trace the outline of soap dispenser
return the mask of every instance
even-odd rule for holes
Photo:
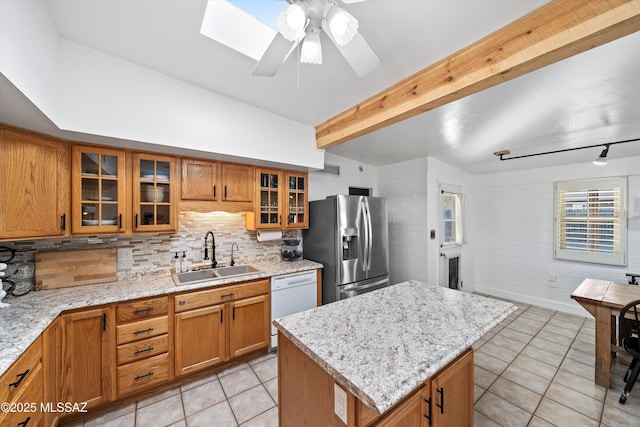
[[[187,272],[188,270],[188,264],[186,258],[186,254],[184,250],[183,252],[181,262],[181,272]]]
[[[178,252],[175,252],[174,261],[174,267],[175,273],[180,273],[181,271],[181,264],[180,259],[178,255]]]

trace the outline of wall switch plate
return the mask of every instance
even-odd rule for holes
[[[340,387],[334,383],[334,411],[336,415],[340,418],[345,425],[347,424],[347,395],[345,391]]]
[[[117,251],[117,258],[118,262],[122,263],[123,262],[131,262],[132,260],[132,248],[125,247],[123,248],[118,248]]]
[[[557,275],[553,273],[549,273],[548,276],[548,281],[551,282],[555,282],[557,279]]]

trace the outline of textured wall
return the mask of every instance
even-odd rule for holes
[[[17,249],[29,251],[26,256],[32,260],[36,251],[52,251],[86,249],[94,249],[112,247],[118,248],[118,271],[138,270],[170,266],[173,260],[173,251],[185,252],[188,262],[202,262],[204,250],[204,236],[210,229],[214,234],[216,242],[216,257],[218,262],[229,263],[232,243],[238,243],[239,251],[234,251],[234,259],[239,260],[264,256],[278,256],[282,241],[257,242],[256,232],[246,230],[244,213],[213,212],[209,213],[181,212],[179,222],[179,229],[178,233],[162,234],[140,234],[72,237],[67,238],[41,239],[29,241],[3,242],[3,245],[11,246]],[[297,231],[286,231],[283,235],[294,237]]]

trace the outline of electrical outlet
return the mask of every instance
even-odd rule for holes
[[[340,387],[334,383],[334,411],[337,416],[342,420],[345,425],[347,424],[347,395],[345,391]]]
[[[549,273],[548,276],[548,281],[551,282],[556,282],[557,278],[557,275],[553,273]]]
[[[132,260],[132,248],[128,247],[124,247],[122,248],[118,248],[117,251],[117,258],[118,262],[131,262]]]

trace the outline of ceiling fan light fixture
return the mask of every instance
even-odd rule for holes
[[[304,29],[307,18],[307,11],[303,2],[298,1],[289,5],[286,9],[279,14],[277,18],[277,24],[278,30],[282,35],[286,39],[290,41],[298,41],[304,34]]]
[[[606,165],[607,163],[607,157],[609,149],[609,145],[606,145],[604,150],[601,153],[598,158],[597,158],[592,162],[596,165]]]
[[[322,52],[320,38],[319,27],[309,26],[308,25],[304,39],[300,56],[300,62],[310,64],[322,64]]]
[[[329,31],[338,45],[343,46],[350,42],[358,31],[358,21],[349,13],[343,9],[334,4],[328,6],[325,16],[325,19],[328,25]]]

